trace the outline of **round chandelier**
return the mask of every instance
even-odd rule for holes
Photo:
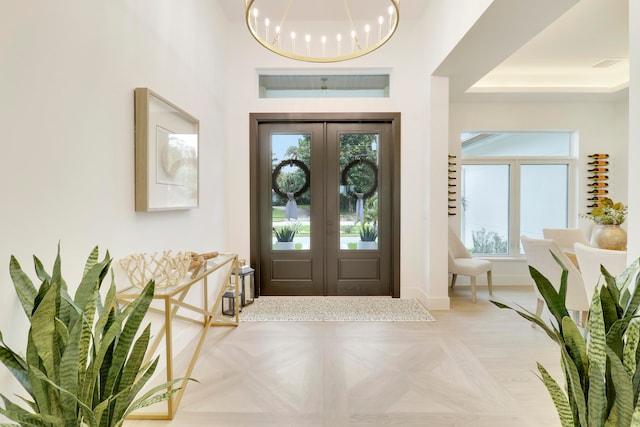
[[[396,31],[399,19],[399,0],[354,0],[329,0],[245,0],[245,16],[246,24],[251,34],[261,45],[275,53],[291,59],[310,62],[325,63],[344,61],[365,55],[377,49],[386,43]]]

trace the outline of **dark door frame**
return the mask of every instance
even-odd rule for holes
[[[327,122],[346,123],[387,122],[391,124],[392,134],[392,141],[391,160],[393,181],[392,185],[391,228],[391,263],[392,297],[400,298],[400,163],[400,113],[386,112],[377,112],[375,113],[250,113],[250,168],[251,172],[250,185],[250,264],[255,270],[256,296],[260,296],[260,256],[260,225],[258,196],[259,180],[258,172],[259,158],[259,141],[258,126],[262,123],[284,123]]]

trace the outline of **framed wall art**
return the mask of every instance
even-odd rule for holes
[[[199,203],[199,121],[189,114],[147,88],[136,88],[134,92],[135,110],[135,211],[152,211],[196,208]]]

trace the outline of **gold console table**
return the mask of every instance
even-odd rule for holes
[[[189,277],[179,284],[164,288],[156,288],[153,299],[161,301],[154,306],[155,300],[149,308],[149,312],[163,314],[164,322],[148,350],[147,355],[149,359],[157,355],[158,346],[165,339],[166,377],[167,382],[181,376],[185,379],[177,384],[182,388],[166,401],[166,412],[134,412],[127,418],[132,419],[173,419],[177,410],[198,357],[210,326],[237,326],[239,322],[238,254],[220,254],[216,257],[208,260],[205,269],[199,271],[195,277]],[[188,364],[184,375],[174,375],[174,359],[173,346],[174,342],[173,325],[173,320],[179,320],[202,326],[195,349]],[[222,316],[220,308],[223,295],[229,285],[231,274],[235,274],[235,283],[231,285],[235,288],[235,316]],[[127,304],[140,295],[142,289],[132,286],[121,290],[117,294],[118,301],[123,304]],[[210,303],[209,275],[217,271],[222,277],[218,282],[220,289],[215,299]],[[196,292],[201,287],[201,304],[193,304],[185,301],[188,295]],[[187,312],[182,313],[181,309]]]

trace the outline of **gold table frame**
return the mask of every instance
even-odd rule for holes
[[[133,413],[126,418],[131,419],[142,419],[173,420],[200,352],[209,328],[213,326],[238,326],[239,320],[238,254],[220,254],[215,258],[209,259],[204,270],[198,272],[195,277],[191,277],[179,284],[170,287],[155,289],[154,300],[163,300],[162,308],[149,307],[149,312],[164,313],[164,323],[148,350],[146,358],[149,359],[155,355],[163,338],[165,338],[166,364],[166,382],[172,381],[175,377],[173,370],[173,344],[172,321],[176,319],[203,325],[202,331],[195,349],[184,375],[184,379],[178,383],[181,389],[166,401],[167,407],[166,413],[154,412],[147,412]],[[232,275],[235,274],[235,316],[231,317],[222,315],[217,312]],[[216,271],[220,272],[227,268],[224,278],[220,283],[220,290],[214,302],[209,305],[209,291],[208,277]],[[142,289],[131,286],[117,292],[117,298],[120,303],[125,304],[129,303],[140,295]],[[197,283],[202,283],[202,308],[184,301],[190,291]],[[178,314],[180,308],[202,315],[202,321]],[[177,385],[173,385],[168,388],[169,391]]]

